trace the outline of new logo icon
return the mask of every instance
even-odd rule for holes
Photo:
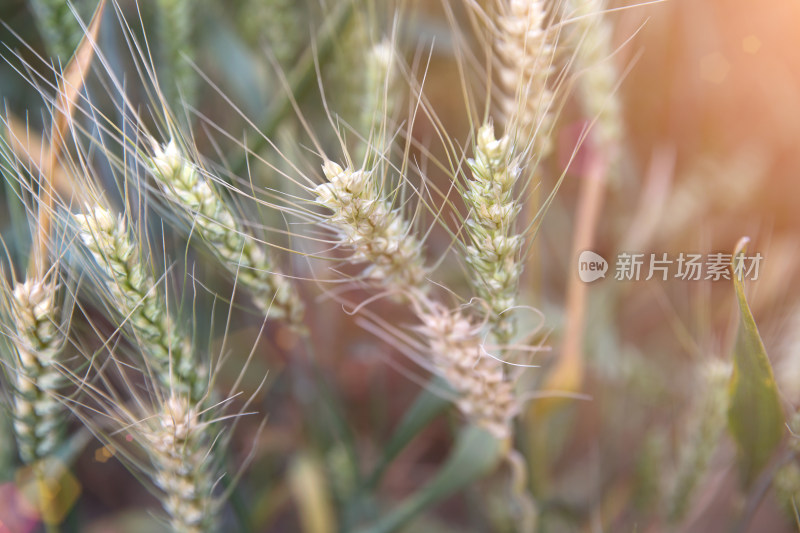
[[[608,263],[603,257],[591,251],[587,250],[580,254],[578,262],[578,270],[579,278],[584,282],[588,283],[593,282],[600,278],[604,278],[608,268]]]

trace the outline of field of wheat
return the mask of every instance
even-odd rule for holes
[[[350,533],[791,532],[800,526],[800,235],[800,156],[799,4],[777,0],[655,0],[0,0],[0,533],[249,532]]]

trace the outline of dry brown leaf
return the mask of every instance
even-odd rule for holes
[[[16,157],[40,175],[49,177],[51,186],[61,197],[72,198],[76,190],[68,172],[64,165],[57,161],[54,168],[50,167],[51,162],[49,157],[44,156],[50,153],[49,144],[39,135],[30,135],[28,125],[16,116],[9,113],[6,118],[6,125],[9,145]]]
[[[84,35],[75,52],[59,79],[51,129],[48,163],[45,168],[51,172],[43,174],[40,188],[39,219],[39,228],[34,245],[34,252],[31,257],[30,271],[38,273],[40,278],[46,270],[47,245],[50,231],[50,217],[54,200],[53,184],[55,180],[53,174],[57,166],[58,159],[64,145],[64,138],[71,126],[74,110],[94,56],[94,49],[101,22],[106,0],[101,0]]]

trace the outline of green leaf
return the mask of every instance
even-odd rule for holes
[[[503,456],[504,443],[483,429],[476,426],[470,426],[462,430],[457,439],[455,447],[444,466],[428,484],[408,498],[396,508],[382,517],[376,524],[358,531],[360,533],[390,533],[396,531],[407,524],[428,507],[437,503],[492,471]]]
[[[729,391],[728,427],[738,446],[740,469],[744,485],[749,486],[769,460],[784,434],[784,418],[771,366],[752,314],[745,297],[742,278],[733,267],[733,279],[740,311],[740,321],[733,356],[733,370]],[[739,242],[733,255],[733,266],[743,259],[744,250],[749,239],[743,238]]]
[[[442,378],[434,377],[429,385],[424,388],[411,407],[407,410],[398,426],[384,447],[383,452],[379,461],[366,484],[367,488],[374,489],[380,481],[385,471],[391,463],[414,438],[438,415],[451,405],[450,401],[436,390],[449,390],[449,386]]]

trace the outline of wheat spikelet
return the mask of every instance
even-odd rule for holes
[[[192,357],[191,343],[181,332],[167,312],[165,303],[157,292],[154,278],[141,257],[137,246],[131,238],[123,216],[115,217],[108,209],[96,204],[88,213],[75,216],[81,240],[93,256],[105,275],[105,285],[117,310],[125,317],[146,351],[151,357],[151,363],[166,389],[189,395],[196,401],[205,394],[207,387],[207,369]]]
[[[14,402],[13,408],[14,428],[21,458],[29,464],[50,456],[60,442],[63,407],[58,398],[58,390],[63,384],[63,379],[57,367],[57,358],[64,344],[64,337],[56,323],[57,307],[54,303],[56,288],[53,283],[38,279],[29,279],[14,286],[10,311],[17,334],[10,337],[16,350],[16,366],[13,370]]]
[[[302,323],[304,306],[291,283],[277,270],[267,253],[257,242],[245,236],[244,230],[237,221],[232,211],[215,190],[211,181],[190,161],[181,154],[176,144],[173,140],[165,148],[155,145],[153,157],[148,160],[153,174],[170,200],[193,218],[194,228],[207,243],[212,251],[230,271],[238,275],[237,282],[249,289],[259,308],[274,318],[284,318],[295,326]]]
[[[469,243],[466,248],[466,260],[471,267],[473,284],[479,294],[488,304],[490,311],[490,320],[494,326],[493,333],[504,343],[515,333],[510,313],[503,314],[515,305],[519,280],[523,267],[519,257],[523,240],[521,236],[513,234],[514,221],[521,208],[515,196],[514,187],[522,170],[513,158],[511,140],[506,136],[496,139],[491,124],[485,124],[478,132],[475,149],[475,157],[467,162],[473,174],[462,197],[471,211],[465,225]]]
[[[411,233],[411,228],[398,209],[393,209],[390,203],[381,197],[371,171],[363,170],[344,169],[331,161],[327,161],[322,168],[328,182],[317,186],[314,191],[317,196],[317,202],[334,212],[327,219],[328,223],[335,228],[339,235],[341,244],[353,248],[353,253],[349,260],[354,263],[366,262],[370,264],[362,273],[363,277],[379,283],[391,291],[421,290],[426,275],[421,244]]]

